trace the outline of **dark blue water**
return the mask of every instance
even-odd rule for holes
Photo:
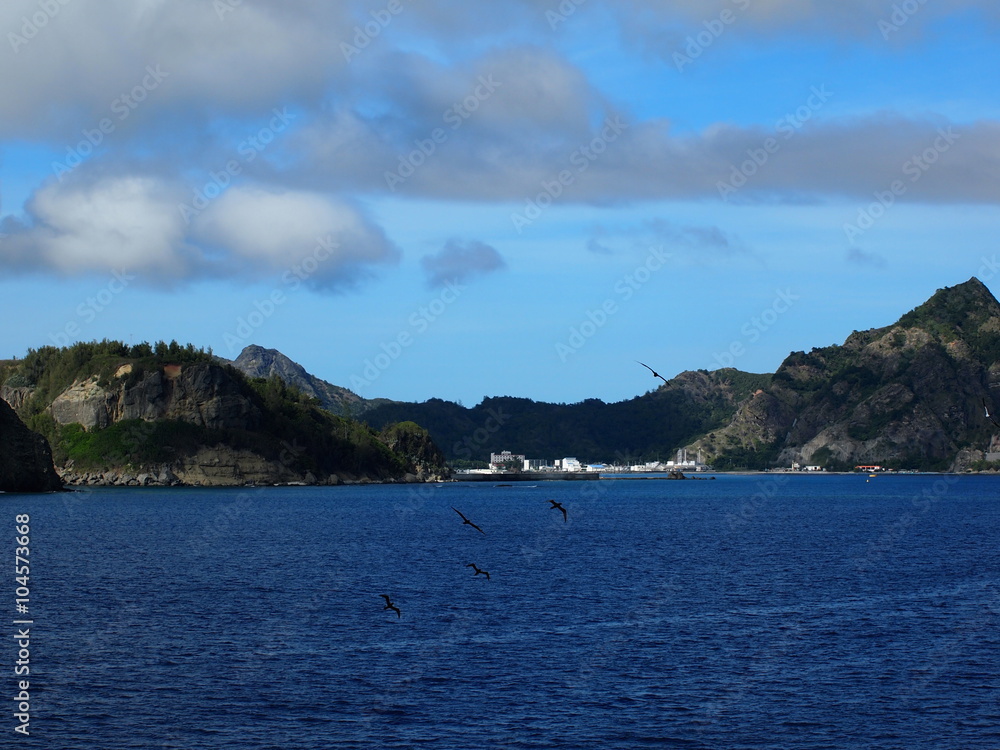
[[[0,714],[0,746],[59,748],[595,748],[999,748],[1000,731],[1000,480],[986,477],[721,477],[715,481],[614,480],[542,483],[533,488],[472,485],[226,490],[101,490],[65,496],[0,496],[0,527],[12,539],[15,513],[31,515],[31,737],[14,735],[11,699]],[[2,639],[0,696],[14,698],[14,639]],[[569,511],[569,524],[546,501],[557,497]],[[452,505],[483,528],[485,535],[463,525]],[[383,610],[382,593],[389,594],[403,615]],[[13,615],[13,580],[3,607]],[[468,562],[491,572],[475,578]]]

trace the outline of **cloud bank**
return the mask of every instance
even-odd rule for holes
[[[884,112],[828,115],[822,105],[841,94],[817,86],[797,93],[802,105],[783,118],[749,125],[720,122],[694,131],[678,129],[670,117],[647,114],[598,78],[565,43],[574,29],[596,29],[595,39],[669,62],[690,37],[738,28],[738,44],[767,44],[776,39],[834,38],[853,45],[920,45],[948,18],[997,24],[1000,8],[983,0],[890,4],[876,0],[806,3],[796,0],[594,0],[579,4],[524,0],[484,7],[455,2],[322,2],[318,0],[148,0],[94,4],[16,0],[0,6],[1,55],[17,74],[0,76],[0,140],[52,151],[71,166],[37,177],[32,197],[4,222],[0,261],[6,270],[71,274],[129,266],[167,283],[207,276],[260,278],[280,270],[319,238],[331,235],[338,251],[310,283],[323,290],[347,287],[397,261],[401,252],[357,201],[387,198],[491,202],[525,212],[544,198],[577,205],[618,205],[645,201],[698,200],[743,203],[853,201],[863,206],[899,181],[899,202],[1000,204],[1000,122]],[[503,267],[499,253],[484,243],[451,244],[423,263],[433,285],[446,274],[487,273]],[[177,209],[214,182],[216,190],[192,216]],[[724,251],[724,237],[672,238]],[[589,249],[608,253],[606,239],[593,237]]]

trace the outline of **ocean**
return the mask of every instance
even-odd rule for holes
[[[1000,479],[974,476],[816,476],[762,474],[693,481],[624,478],[505,487],[471,484],[225,489],[94,489],[62,495],[0,495],[8,563],[4,649],[0,649],[0,694],[6,698],[0,747],[71,749],[332,748],[537,749],[703,748],[1000,748]],[[30,579],[26,614],[15,610],[16,517],[28,515]],[[19,632],[30,631],[28,675],[15,676]],[[16,731],[18,708],[27,708],[27,736]],[[28,680],[28,700],[18,702],[19,680]],[[455,508],[483,530],[463,524]],[[401,612],[385,609],[384,593]]]

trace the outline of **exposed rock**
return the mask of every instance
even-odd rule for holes
[[[0,491],[11,492],[44,492],[61,490],[63,485],[54,469],[50,447],[44,437],[29,430],[6,401],[0,400]]]
[[[112,469],[107,471],[77,470],[70,465],[60,471],[62,479],[67,485],[94,486],[176,486],[181,485],[215,487],[230,486],[289,485],[332,485],[369,481],[367,477],[339,476],[335,474],[317,476],[312,472],[296,472],[283,462],[266,460],[252,451],[235,449],[221,445],[199,450],[195,454],[178,459],[170,465],[138,468],[125,467],[121,470]]]
[[[413,422],[402,422],[388,427],[382,431],[380,438],[392,451],[402,456],[407,463],[409,469],[408,476],[413,476],[415,481],[423,481],[428,478],[440,479],[448,477],[450,472],[446,465],[445,457],[430,437],[429,432]]]
[[[99,386],[96,376],[72,384],[68,389],[55,398],[49,408],[54,419],[60,424],[79,423],[89,430],[96,428],[102,429],[108,426],[112,421],[109,414],[109,402],[115,398],[112,393]]]
[[[219,365],[198,363],[184,366],[174,366],[174,372],[155,370],[145,372],[135,383],[130,383],[131,366],[119,368],[117,372],[122,374],[104,388],[95,376],[76,382],[53,400],[48,410],[59,424],[79,423],[87,429],[102,429],[115,422],[126,420],[152,421],[160,419],[177,420],[212,429],[254,429],[260,424],[260,411],[241,390],[239,384]]]
[[[980,281],[974,280],[939,291],[926,303],[903,316],[895,325],[851,334],[842,345],[791,353],[775,374],[770,385],[743,403],[728,426],[687,447],[705,451],[717,466],[728,461],[757,468],[768,466],[817,463],[841,468],[870,463],[888,464],[900,468],[944,468],[965,466],[991,442],[991,426],[980,407],[984,398],[999,412],[995,388],[1000,386],[1000,304]]]
[[[334,385],[307,372],[302,366],[275,349],[268,349],[255,345],[248,345],[232,364],[249,378],[268,378],[274,376],[281,378],[286,384],[297,389],[307,396],[318,400],[323,408],[335,414],[341,415],[356,416],[375,406],[391,402],[386,399],[367,400],[346,388]]]
[[[29,387],[12,387],[4,385],[0,390],[0,398],[8,403],[15,411],[20,409],[24,403],[31,395],[34,389]]]

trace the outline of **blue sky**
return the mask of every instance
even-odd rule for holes
[[[279,349],[317,375],[366,396],[421,401],[435,396],[474,405],[485,396],[511,395],[558,402],[626,399],[656,387],[640,359],[666,375],[730,364],[748,371],[773,371],[789,352],[841,342],[854,330],[889,324],[939,289],[977,276],[999,293],[1000,173],[999,9],[987,1],[743,0],[512,0],[483,6],[438,0],[365,2],[178,0],[43,3],[17,0],[0,9],[0,320],[0,357],[23,356],[29,348],[99,338],[189,341],[233,358],[249,343]]]

